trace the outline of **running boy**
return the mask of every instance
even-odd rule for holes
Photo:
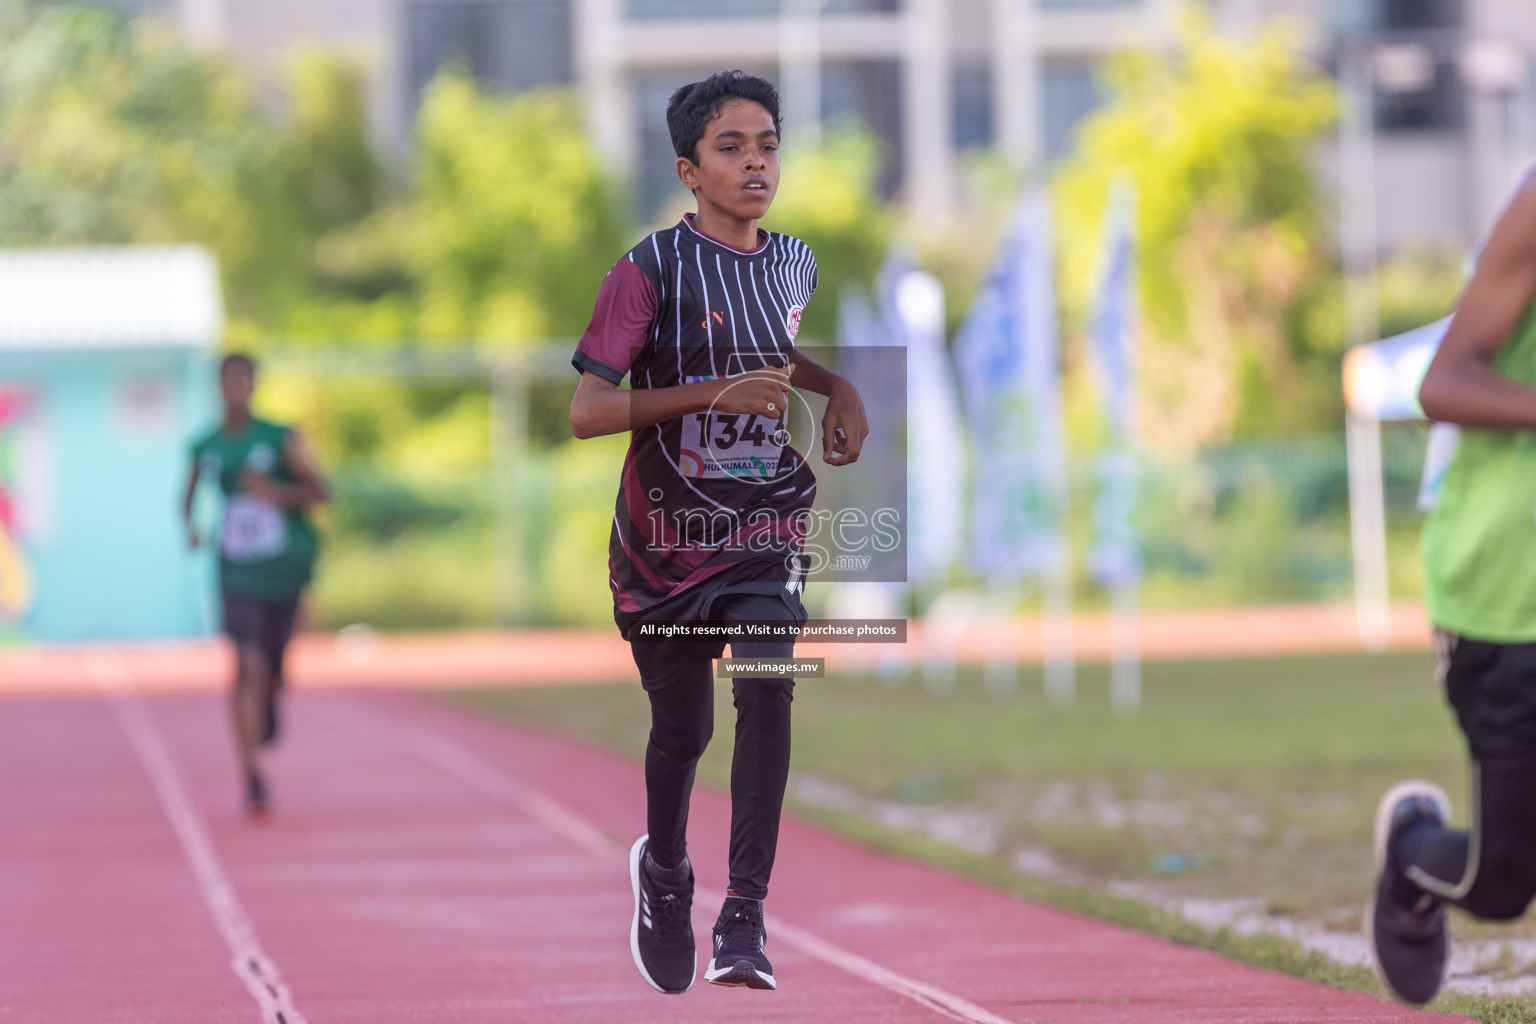
[[[672,95],[666,112],[680,179],[696,198],[697,212],[643,240],[614,266],[599,290],[594,315],[572,359],[581,376],[571,408],[572,431],[580,438],[631,431],[610,541],[610,579],[617,625],[631,645],[653,716],[645,763],[648,831],[629,852],[636,907],[631,928],[631,951],[645,981],[664,993],[684,993],[695,981],[696,951],[690,920],[694,878],[686,850],[687,815],[695,768],[713,730],[712,659],[723,653],[723,642],[633,642],[641,620],[802,621],[804,521],[816,489],[814,474],[784,433],[791,386],[826,395],[822,460],[844,466],[856,460],[869,427],[856,388],[793,349],[801,315],[818,282],[815,260],[803,241],[759,229],[780,180],[778,95],[768,82],[733,70],[684,86]],[[771,989],[777,985],[765,954],[762,905],[774,859],[790,753],[791,678],[739,678],[732,681],[736,719],[728,891],[714,930],[714,950],[704,977],[715,984]],[[735,657],[789,657],[793,642],[732,642]],[[627,373],[632,390],[617,388]]]
[[[1460,442],[1422,536],[1426,601],[1435,633],[1436,672],[1467,741],[1471,760],[1471,830],[1449,829],[1449,800],[1440,788],[1428,782],[1407,781],[1389,789],[1378,806],[1374,825],[1378,885],[1365,913],[1364,930],[1381,981],[1408,1003],[1428,1003],[1443,984],[1449,953],[1448,904],[1487,920],[1511,920],[1522,915],[1536,892],[1536,306],[1536,184],[1528,178],[1501,215],[1420,389],[1420,402],[1428,418],[1462,425]]]
[[[215,481],[225,498],[219,546],[224,630],[235,646],[236,668],[230,708],[244,786],[244,810],[255,819],[268,811],[268,789],[258,763],[258,748],[274,742],[278,730],[277,697],[283,678],[284,651],[291,636],[300,595],[311,579],[318,539],[303,513],[307,506],[328,500],[328,487],[315,468],[298,431],[254,417],[249,407],[255,384],[255,363],[247,355],[231,354],[220,363],[220,384],[225,416],[218,427],[195,444],[183,511],[190,546],[197,549],[203,540],[193,521],[194,496],[201,479]]]

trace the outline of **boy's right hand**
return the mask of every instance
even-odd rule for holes
[[[794,368],[793,362],[786,368],[766,367],[741,376],[719,379],[715,383],[719,389],[711,408],[718,412],[759,415],[774,420],[781,418],[788,410],[789,380]]]

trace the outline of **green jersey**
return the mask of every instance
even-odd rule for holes
[[[1437,504],[1427,520],[1422,540],[1426,600],[1430,621],[1438,627],[1475,639],[1499,643],[1536,643],[1536,432],[1462,428],[1456,453],[1445,473]],[[1535,305],[1492,361],[1492,368],[1511,380],[1536,388],[1536,309]]]
[[[286,601],[296,598],[312,576],[318,545],[317,537],[301,508],[279,506],[241,490],[241,472],[248,471],[287,484],[296,480],[286,465],[282,454],[292,430],[287,427],[254,418],[241,431],[227,434],[221,426],[195,444],[192,453],[201,479],[217,482],[225,501],[219,536],[220,568],[223,588],[231,592],[268,601]]]

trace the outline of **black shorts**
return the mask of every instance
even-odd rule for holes
[[[224,632],[239,649],[255,648],[261,651],[274,678],[281,682],[285,650],[293,632],[298,603],[297,597],[284,601],[272,601],[231,592],[226,589],[222,592],[224,625]]]
[[[1531,763],[1536,760],[1536,643],[1504,644],[1472,639],[1436,631],[1437,672],[1467,740],[1471,756],[1480,763]]]
[[[615,609],[615,621],[623,638],[629,641],[629,631],[642,621],[698,621],[718,617],[725,602],[736,596],[748,594],[778,599],[770,603],[772,619],[786,618],[777,611],[780,603],[787,609],[787,617],[803,626],[809,614],[804,607],[799,587],[791,592],[782,581],[760,581],[709,580],[666,598],[662,602],[637,612],[622,612]]]
[[[792,622],[803,627],[807,619],[807,613],[797,593],[785,590],[782,584],[747,584],[723,585],[696,608],[698,619],[716,618],[726,621]],[[631,642],[632,652],[640,673],[643,688],[649,691],[662,689],[723,654],[727,640],[699,641],[669,640],[665,641]],[[785,657],[793,655],[793,641],[760,643],[735,641],[731,645],[735,657]]]

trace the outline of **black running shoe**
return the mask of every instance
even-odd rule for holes
[[[1415,780],[1396,784],[1381,799],[1376,813],[1374,831],[1375,861],[1378,878],[1376,889],[1364,911],[1363,930],[1378,981],[1392,994],[1407,1004],[1422,1005],[1435,998],[1445,979],[1450,943],[1449,929],[1443,902],[1407,877],[1397,855],[1397,843],[1408,830],[1426,822],[1445,824],[1450,816],[1449,799],[1441,788],[1429,782]]]
[[[264,779],[257,771],[250,771],[247,776],[246,788],[244,802],[244,810],[247,817],[253,820],[263,820],[269,815],[269,797]]]
[[[736,896],[727,896],[714,928],[714,954],[705,973],[706,980],[714,984],[729,986],[744,986],[755,989],[774,990],[776,986],[771,964],[764,953],[765,935],[762,901]]]
[[[655,867],[647,855],[648,836],[642,836],[633,844],[629,858],[630,877],[635,898],[635,910],[631,931],[631,948],[636,965],[647,982],[658,991],[667,994],[685,993],[695,981],[697,953],[691,922],[691,907],[694,885],[693,871],[686,860],[676,873],[686,876],[673,883],[656,878],[651,869]]]

